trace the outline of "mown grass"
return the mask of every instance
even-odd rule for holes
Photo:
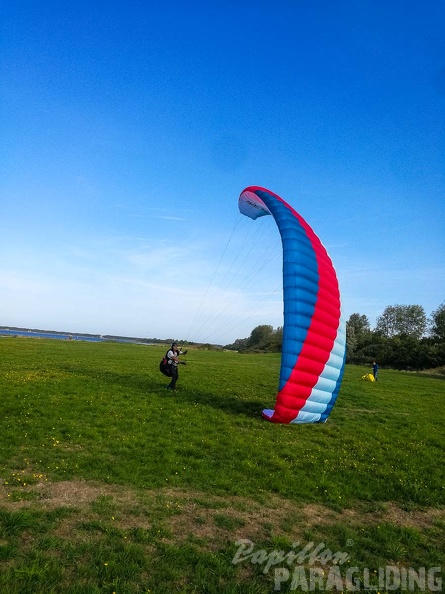
[[[90,593],[183,592],[261,593],[274,591],[274,572],[260,562],[232,563],[238,538],[252,539],[256,551],[292,550],[292,542],[322,544],[332,551],[347,551],[353,565],[376,572],[380,566],[423,567],[441,566],[445,547],[445,474],[443,460],[445,441],[445,380],[382,369],[377,384],[361,380],[367,368],[347,367],[338,403],[326,425],[281,426],[262,421],[261,409],[274,407],[280,356],[189,350],[187,367],[181,367],[177,393],[170,393],[157,366],[165,348],[130,344],[2,338],[0,344],[2,431],[0,431],[0,592]],[[290,591],[291,581],[281,583],[281,591]]]

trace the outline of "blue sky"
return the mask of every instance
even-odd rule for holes
[[[1,206],[0,325],[130,336],[202,340],[226,344],[248,335],[257,324],[282,325],[280,241],[272,220],[254,223],[239,214],[236,200],[246,185],[261,185],[280,195],[306,219],[326,247],[339,277],[344,318],[356,313],[367,315],[372,325],[388,304],[420,304],[429,316],[445,299],[445,35],[445,6],[442,1],[358,0],[171,2],[124,1],[33,2],[20,0],[3,5],[0,23],[0,202]]]

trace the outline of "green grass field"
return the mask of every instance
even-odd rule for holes
[[[273,408],[277,388],[280,356],[189,350],[186,367],[181,367],[177,393],[166,390],[168,379],[159,373],[158,363],[166,348],[122,343],[96,343],[0,337],[1,400],[0,465],[0,594],[192,593],[239,594],[302,591],[305,584],[291,579],[296,562],[278,561],[269,568],[274,551],[301,551],[305,547],[346,554],[348,558],[337,567],[345,584],[350,566],[369,573],[369,580],[380,592],[408,590],[408,582],[395,589],[378,582],[379,568],[389,566],[419,572],[411,590],[423,591],[420,568],[443,567],[445,544],[445,381],[439,378],[382,370],[377,384],[360,379],[368,369],[348,366],[338,401],[326,425],[277,426],[261,419],[262,408]],[[256,556],[233,562],[239,539],[250,539]],[[308,570],[315,565],[312,559],[298,561]],[[319,567],[327,574],[332,564],[325,560]],[[283,567],[291,574],[286,581]]]

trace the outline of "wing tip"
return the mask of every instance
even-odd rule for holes
[[[262,411],[262,415],[266,420],[271,421],[275,411],[272,409],[265,409]]]

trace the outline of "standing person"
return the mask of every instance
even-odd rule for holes
[[[379,368],[378,364],[374,361],[372,366],[372,370],[375,381],[377,381],[378,369]]]
[[[167,388],[172,390],[176,390],[176,383],[179,377],[178,370],[178,365],[181,364],[186,365],[186,361],[179,361],[179,355],[188,353],[185,351],[181,351],[178,346],[176,342],[173,342],[170,349],[167,353],[168,364],[171,365],[171,381]]]

